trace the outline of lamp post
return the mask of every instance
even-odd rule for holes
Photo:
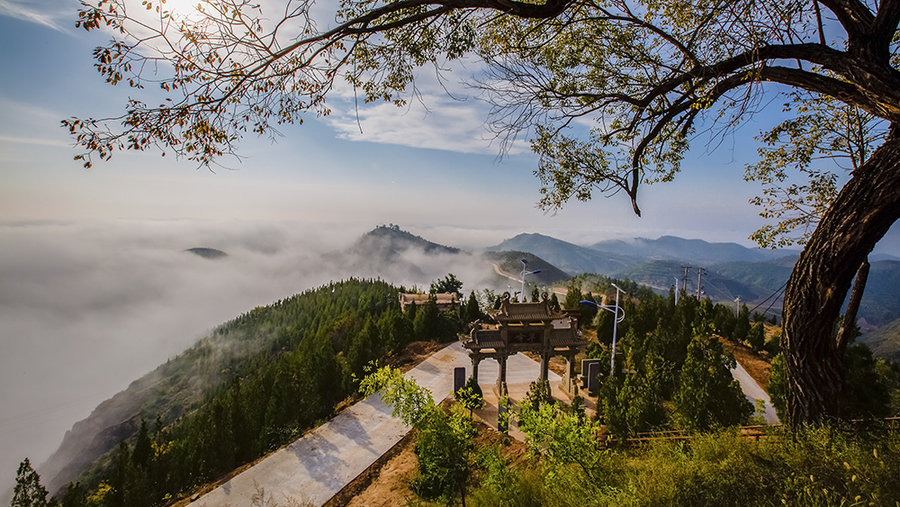
[[[590,304],[602,309],[609,311],[615,314],[611,355],[611,366],[610,375],[614,374],[615,357],[617,337],[617,324],[623,321],[625,317],[624,309],[619,306],[619,292],[625,293],[626,292],[614,284],[610,284],[616,289],[616,301],[615,305],[602,305],[593,301],[583,300],[580,303]]]
[[[521,293],[523,297],[523,303],[525,300],[525,276],[533,274],[537,274],[541,272],[541,270],[527,271],[527,267],[528,261],[525,259],[521,259],[522,265],[523,263],[523,268],[521,274],[521,280],[522,284]]]

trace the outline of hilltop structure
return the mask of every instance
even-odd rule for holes
[[[445,312],[458,308],[460,303],[459,296],[455,293],[417,294],[419,293],[400,293],[399,296],[401,311],[406,312],[409,306],[415,304],[418,308],[426,304],[431,296],[434,296],[438,311]]]
[[[506,395],[507,357],[520,352],[533,352],[541,356],[540,380],[548,380],[549,359],[556,354],[566,357],[567,365],[564,379],[566,390],[576,393],[575,372],[575,355],[586,347],[586,341],[578,328],[576,312],[555,312],[551,309],[546,292],[538,303],[511,303],[510,293],[504,293],[500,308],[489,313],[492,322],[477,322],[467,338],[463,338],[463,347],[468,350],[473,366],[473,375],[477,382],[479,362],[486,358],[496,359],[499,364],[498,390],[501,396]]]

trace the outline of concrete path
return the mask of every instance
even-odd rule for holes
[[[391,409],[384,405],[379,396],[372,396],[347,408],[331,420],[289,445],[277,451],[190,504],[198,507],[267,505],[322,505],[398,442],[410,430],[400,420],[391,416]],[[454,367],[467,367],[467,375],[471,373],[471,363],[459,341],[432,355],[405,375],[430,390],[435,400],[440,401],[452,393]]]
[[[780,423],[769,396],[738,362],[735,369],[731,371],[733,377],[740,383],[742,391],[749,400],[755,405],[756,400],[762,400],[765,405],[765,409],[764,418],[767,424],[771,425]]]
[[[475,416],[490,427],[497,428],[499,406],[499,393],[496,383],[499,373],[499,363],[492,359],[485,359],[480,362],[479,371],[479,385],[482,390],[485,404],[483,408],[475,411]],[[510,400],[515,403],[521,402],[527,393],[531,382],[535,381],[540,375],[540,366],[538,362],[521,353],[509,357],[507,361],[507,387]],[[562,381],[561,376],[549,370],[548,377],[554,398],[569,401],[560,388]],[[509,431],[509,435],[521,441],[525,441],[525,436],[517,427],[516,422],[512,421]]]

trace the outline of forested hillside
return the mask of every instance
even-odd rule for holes
[[[356,391],[354,380],[362,374],[363,366],[405,346],[414,336],[436,340],[454,338],[459,324],[458,315],[442,315],[432,302],[406,314],[400,312],[397,296],[399,289],[381,281],[350,280],[324,286],[246,313],[220,327],[183,354],[165,364],[118,395],[118,415],[134,422],[118,428],[118,440],[105,447],[79,448],[103,455],[66,491],[64,505],[81,505],[105,498],[100,505],[160,505],[294,439],[305,430],[333,413],[336,404]],[[76,465],[94,460],[69,461],[67,470],[76,472]],[[97,418],[106,408],[101,405],[91,418]]]

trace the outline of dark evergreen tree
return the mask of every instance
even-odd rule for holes
[[[734,330],[732,336],[732,340],[739,342],[746,340],[750,330],[749,311],[746,305],[742,305],[739,313],[736,319]]]
[[[48,493],[45,487],[41,484],[39,475],[32,467],[29,459],[25,458],[20,464],[17,471],[16,480],[11,503],[11,507],[44,507],[50,505],[47,498]]]
[[[454,293],[461,297],[462,297],[461,290],[464,284],[459,280],[450,272],[445,278],[437,280],[431,283],[430,288],[430,294],[443,293]]]
[[[550,306],[553,311],[557,311],[561,310],[560,302],[559,301],[556,293],[555,292],[551,294],[550,299]]]
[[[152,448],[152,444],[146,422],[142,417],[141,419],[139,430],[131,456],[133,463],[138,467],[145,468],[148,466],[153,453]]]
[[[731,369],[735,367],[735,358],[726,352],[718,339],[697,335],[688,346],[686,359],[681,369],[680,382],[673,399],[677,410],[687,429],[704,431],[721,426],[729,426],[744,423],[753,412],[753,407],[744,395],[738,383],[731,375]]]
[[[763,321],[759,321],[753,324],[753,325],[748,333],[746,341],[751,348],[756,351],[762,350],[765,344],[765,330]]]
[[[573,279],[569,284],[567,288],[567,292],[564,307],[567,309],[580,309],[580,302],[583,298],[581,290],[581,282],[577,279]]]
[[[414,329],[416,338],[420,340],[439,340],[441,336],[441,315],[436,303],[435,299],[432,295],[428,300],[416,314],[414,322]]]
[[[467,323],[482,319],[486,316],[483,313],[474,292],[471,292],[466,304],[465,309],[465,319]]]

